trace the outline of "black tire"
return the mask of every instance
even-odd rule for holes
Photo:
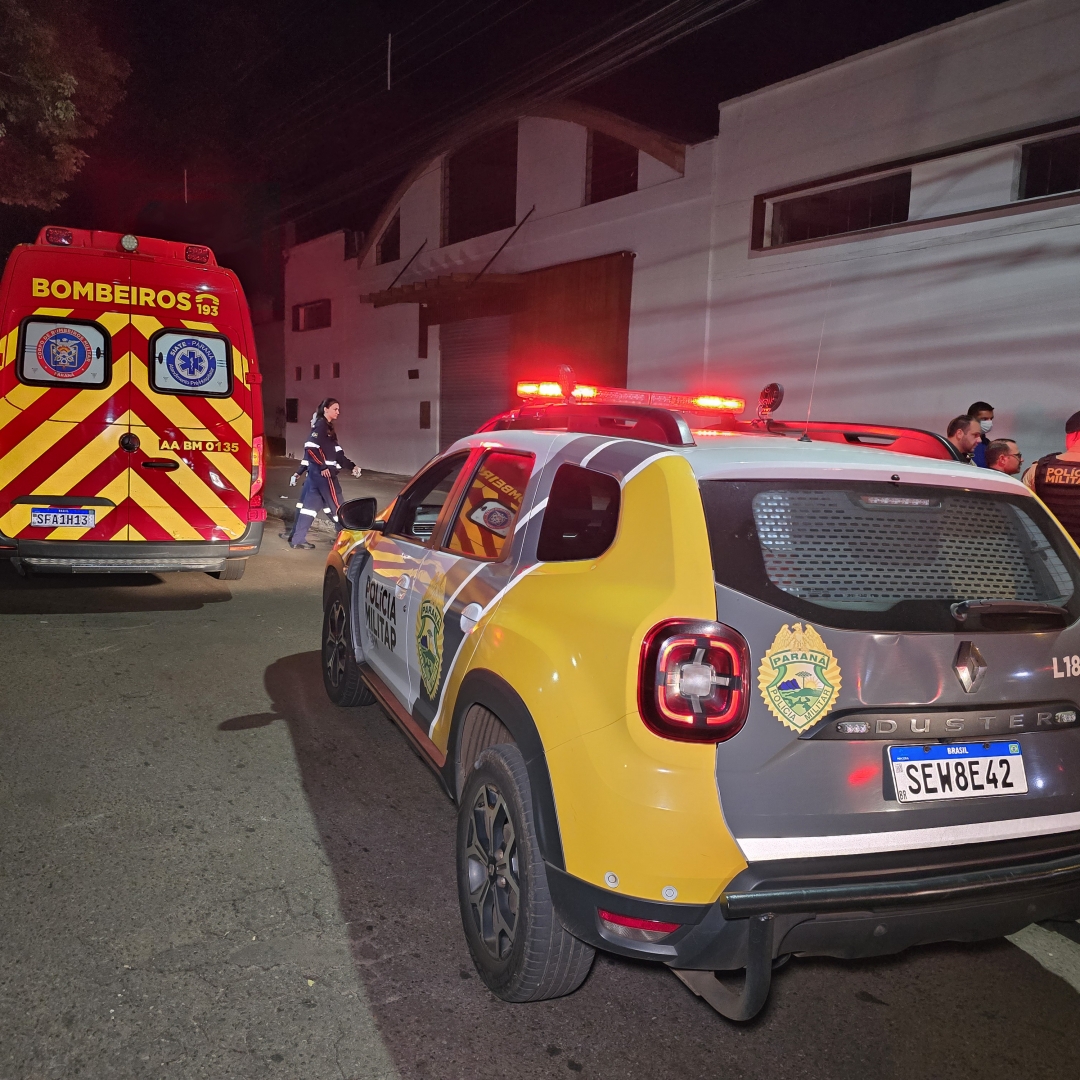
[[[375,697],[362,679],[351,640],[349,621],[340,587],[335,585],[328,591],[325,602],[322,635],[322,663],[324,687],[330,700],[340,707],[350,707],[373,704]]]
[[[221,580],[227,580],[232,581],[239,580],[243,577],[246,567],[247,559],[230,559],[225,561],[225,568],[221,571],[215,573],[214,576]]]
[[[580,987],[591,967],[595,949],[566,932],[555,912],[533,824],[531,793],[525,762],[516,744],[502,744],[485,748],[467,779],[459,808],[457,836],[457,871],[459,900],[464,931],[472,959],[483,982],[497,996],[508,1002],[536,1001],[563,996]]]

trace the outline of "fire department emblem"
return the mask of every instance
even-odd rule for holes
[[[758,684],[766,705],[781,723],[798,732],[805,731],[830,711],[836,700],[841,684],[840,665],[815,628],[796,623],[790,627],[784,625],[763,657],[758,674]]]
[[[441,678],[444,631],[445,574],[439,574],[433,580],[424,595],[417,614],[416,633],[418,661],[421,683],[429,699],[434,701]]]
[[[83,374],[91,365],[93,357],[92,347],[85,337],[70,327],[57,327],[48,331],[39,339],[36,349],[36,355],[39,365],[49,374],[58,379],[71,379]]]
[[[495,500],[487,500],[470,512],[468,516],[470,520],[501,537],[506,536],[513,518],[513,512],[501,503]]]
[[[166,365],[170,374],[175,381],[188,388],[200,388],[212,380],[215,374],[217,361],[209,345],[199,339],[180,339],[171,346],[166,355]]]

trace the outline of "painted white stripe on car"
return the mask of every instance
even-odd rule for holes
[[[625,440],[619,439],[612,439],[601,444],[588,453],[579,463],[580,467],[587,467],[588,463],[598,454],[603,450]]]
[[[482,610],[476,621],[478,625],[483,619],[514,586],[542,563],[534,563],[517,574],[500,590],[494,596]],[[452,661],[441,690],[438,705],[433,719],[429,727],[428,736],[431,738],[442,714],[445,700],[446,689],[450,684],[457,661],[463,653],[464,638]],[[450,606],[446,603],[444,610]]]
[[[801,858],[819,858],[880,852],[932,848],[1054,834],[1080,829],[1080,812],[931,828],[819,836],[737,838],[737,842],[748,862]]]
[[[624,486],[639,473],[652,463],[662,458],[669,457],[681,456],[672,451],[663,451],[647,458],[632,469],[623,477],[622,486]]]

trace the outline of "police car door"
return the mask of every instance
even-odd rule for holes
[[[515,566],[511,548],[515,527],[525,499],[536,458],[532,453],[489,448],[472,468],[460,499],[455,500],[454,518],[443,526],[440,547],[433,545],[413,583],[413,608],[410,626],[410,700],[412,716],[426,731],[433,727],[444,685],[468,634],[510,579]]]
[[[375,534],[368,544],[369,554],[358,581],[361,616],[360,622],[365,659],[403,706],[409,707],[408,650],[412,585],[426,553],[440,515],[468,459],[468,451],[440,459],[424,470],[398,498],[382,534]]]

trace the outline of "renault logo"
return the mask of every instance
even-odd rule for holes
[[[961,641],[954,663],[954,669],[961,684],[967,693],[973,693],[977,689],[986,673],[987,665],[977,647],[970,641]]]

